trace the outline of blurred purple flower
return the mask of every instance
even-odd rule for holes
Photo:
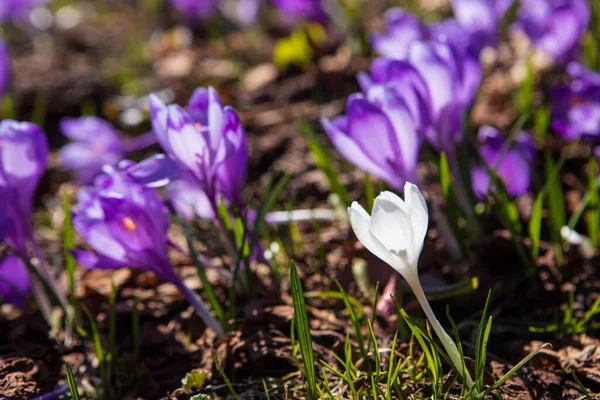
[[[6,238],[7,242],[23,257],[27,254],[26,241],[33,240],[33,197],[40,179],[44,173],[48,161],[49,149],[45,133],[35,124],[27,122],[19,122],[12,120],[2,120],[0,124],[0,185],[5,186],[10,193],[11,199],[11,212],[12,228]]]
[[[124,162],[125,170],[118,170],[111,167],[105,167],[105,174],[98,176],[93,187],[82,187],[78,194],[78,209],[73,214],[74,227],[95,251],[76,250],[72,252],[79,263],[85,267],[92,269],[115,269],[123,267],[131,267],[151,271],[161,278],[176,285],[196,310],[205,323],[216,331],[219,336],[223,336],[223,330],[214,319],[200,298],[184,284],[174,270],[168,258],[167,251],[168,239],[167,234],[170,223],[164,203],[153,189],[137,183],[128,173],[136,166],[130,162]]]
[[[5,42],[0,39],[0,98],[7,92],[10,86],[11,82],[11,59]]]
[[[191,19],[207,19],[212,17],[216,12],[217,8],[218,0],[170,0],[173,6],[181,12]]]
[[[376,52],[385,57],[403,59],[407,57],[410,46],[414,41],[426,40],[429,36],[428,28],[421,22],[417,16],[401,8],[395,7],[387,10],[384,16],[386,23],[386,33],[373,35],[371,39],[371,43]]]
[[[566,63],[574,59],[577,53],[579,40],[588,27],[590,20],[590,13],[587,0],[521,0],[521,4],[518,14],[518,19],[515,28],[524,32],[530,39],[535,47],[553,58],[559,63]]]
[[[489,126],[482,126],[479,131],[478,138],[481,142],[480,149],[481,156],[491,170],[495,170],[498,176],[502,180],[509,195],[514,196],[525,194],[529,190],[531,178],[531,165],[534,160],[534,149],[531,137],[523,132],[516,139],[512,145],[505,149],[505,139],[496,128]],[[477,197],[481,199],[488,193],[491,181],[491,177],[485,167],[474,167],[471,172],[473,189]]]
[[[513,2],[515,0],[452,0],[453,9],[456,22],[463,29],[466,34],[448,36],[449,40],[468,37],[471,43],[467,44],[478,53],[483,47],[496,45],[498,40],[499,22]]]
[[[214,215],[220,196],[227,202],[232,202],[238,206],[242,206],[241,192],[245,181],[248,157],[248,148],[246,134],[237,114],[232,107],[223,106],[216,91],[212,88],[198,88],[191,97],[186,110],[177,105],[166,105],[154,95],[150,95],[150,105],[152,124],[159,143],[178,165],[181,170],[181,176],[188,184],[179,184],[181,190],[170,190],[169,193],[179,198],[172,198],[174,205],[187,203],[192,209],[196,209],[195,205],[188,203],[202,191],[211,207],[210,213]],[[184,191],[185,186],[197,192],[192,196],[188,196]]]
[[[558,85],[551,90],[552,110],[552,120],[551,125],[554,130],[566,139],[571,140],[582,137],[596,140],[600,138],[600,74],[594,72],[577,63],[570,63],[567,68],[572,80],[569,85]]]
[[[9,20],[21,20],[27,17],[29,12],[34,8],[42,5],[50,1],[48,0],[2,0],[0,3],[0,23]]]
[[[64,135],[73,140],[73,142],[64,146],[59,153],[62,164],[75,172],[78,180],[82,183],[91,183],[96,176],[101,172],[104,165],[115,165],[125,156],[126,152],[139,150],[155,142],[154,134],[150,132],[129,140],[123,140],[119,132],[109,123],[101,118],[93,117],[82,117],[78,118],[63,118],[60,123],[61,130]]]
[[[419,124],[413,115],[406,101],[391,87],[377,85],[370,88],[366,96],[361,94],[355,94],[349,97],[347,105],[347,114],[331,121],[323,117],[321,121],[326,132],[339,152],[358,167],[383,179],[396,189],[402,189],[406,181],[418,182],[417,164],[423,137]]]
[[[461,120],[462,114],[475,97],[481,78],[481,71],[476,59],[466,54],[461,54],[452,44],[427,41],[418,41],[411,44],[404,61],[382,58],[375,60],[371,68],[372,82],[392,86],[405,99],[413,114],[422,123],[428,123],[429,127],[425,131],[426,138],[434,148],[448,152],[454,141],[461,137]],[[359,74],[359,81],[363,89],[371,85],[367,74]]]
[[[123,147],[123,142],[117,130],[108,122],[96,117],[82,117],[80,118],[63,118],[60,123],[62,133],[74,141],[61,149],[59,155],[62,164],[75,172],[79,181],[83,183],[89,183],[100,173],[104,165],[115,165],[125,154]]]
[[[323,7],[322,0],[272,0],[273,4],[278,8],[284,19],[293,22],[300,20],[308,20],[323,23],[327,23],[328,17]]]
[[[0,296],[5,303],[13,304],[18,307],[23,307],[27,302],[27,296],[30,290],[30,279],[28,270],[21,259],[14,255],[8,255],[1,259],[0,260]]]
[[[11,202],[11,193],[8,187],[3,184],[0,184],[0,244],[4,239],[4,238],[9,232],[12,226],[11,216],[10,212]]]

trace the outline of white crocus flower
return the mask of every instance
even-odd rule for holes
[[[350,222],[355,233],[361,243],[372,253],[392,267],[403,276],[411,288],[454,365],[458,372],[465,373],[465,383],[470,389],[474,386],[468,371],[463,371],[463,361],[455,343],[445,331],[435,316],[428,302],[421,285],[418,274],[417,267],[428,226],[428,212],[426,203],[421,193],[416,185],[407,182],[404,189],[405,201],[393,193],[387,191],[383,192],[375,199],[372,214],[368,214],[366,210],[355,201],[348,210]]]

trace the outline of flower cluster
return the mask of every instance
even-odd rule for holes
[[[150,102],[152,125],[158,141],[164,150],[179,167],[180,179],[170,184],[168,191],[169,199],[180,214],[189,218],[195,214],[204,218],[214,218],[217,214],[217,209],[220,199],[238,206],[242,206],[241,191],[245,183],[248,155],[248,145],[245,131],[235,110],[229,106],[223,106],[217,93],[213,88],[198,88],[191,97],[187,106],[187,110],[177,105],[165,105],[156,95],[151,95]],[[170,166],[164,169],[171,172]]]
[[[419,181],[416,172],[421,145],[425,139],[433,148],[454,155],[454,142],[461,138],[463,114],[474,98],[479,86],[481,74],[477,56],[483,45],[494,40],[474,43],[485,36],[495,40],[498,15],[506,6],[496,6],[490,2],[480,5],[488,11],[490,23],[484,26],[479,20],[475,21],[466,10],[471,10],[471,6],[463,2],[455,2],[455,11],[461,19],[450,19],[428,27],[415,16],[402,9],[394,8],[386,12],[387,29],[385,33],[371,37],[373,46],[382,57],[373,62],[369,73],[360,73],[358,79],[364,94],[352,95],[347,102],[348,114],[331,121],[322,119],[325,130],[338,150],[357,166],[383,179],[400,191],[406,181]],[[488,35],[481,35],[479,31],[486,31]]]

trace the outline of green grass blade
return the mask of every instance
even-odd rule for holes
[[[307,384],[306,384],[308,400],[317,400],[317,382],[314,363],[314,357],[312,345],[312,338],[310,332],[310,328],[301,280],[294,262],[290,260],[290,277],[291,287],[294,309],[294,316],[298,339],[303,359],[305,370]]]
[[[213,354],[213,360],[214,364],[224,381],[230,392],[229,395],[233,396],[235,400],[240,400],[239,396],[236,392],[232,384],[219,362],[217,356],[216,352],[213,351],[212,356]]]
[[[492,385],[489,389],[484,392],[480,393],[477,397],[480,399],[482,399],[491,392],[497,389],[501,386],[513,375],[518,371],[534,357],[543,349],[550,346],[551,347],[550,343],[545,343],[533,352],[527,356],[516,365],[510,370],[501,378]]]
[[[202,283],[202,289],[207,298],[211,307],[217,318],[220,322],[222,327],[225,328],[228,326],[224,311],[209,281],[204,267],[197,256],[197,254],[190,230],[185,224],[181,223],[182,228],[185,236],[189,254],[197,271],[199,277]]]
[[[542,218],[544,195],[543,191],[540,191],[537,196],[533,208],[529,224],[529,233],[532,243],[531,254],[532,252],[532,260],[534,263],[538,259],[539,253],[539,249],[541,237]]]
[[[74,310],[76,301],[75,296],[75,272],[77,263],[70,251],[75,248],[75,233],[73,225],[72,218],[70,199],[66,192],[63,195],[63,211],[64,215],[63,228],[63,243],[65,262],[65,268],[67,272],[70,303]]]
[[[69,363],[65,363],[66,371],[66,378],[70,393],[73,400],[78,400],[81,398],[80,397],[76,383],[72,369]]]
[[[359,319],[355,311],[350,302],[346,293],[343,289],[340,283],[336,279],[336,283],[341,294],[342,295],[342,299],[350,317],[352,324],[362,357],[366,358],[367,352],[362,334],[360,318]]]
[[[588,234],[593,247],[598,249],[598,238],[600,219],[600,215],[598,190],[597,177],[596,179],[597,171],[596,157],[591,157],[589,161],[588,172],[588,191],[590,198],[589,207],[587,213],[587,220]]]
[[[326,176],[331,190],[334,193],[338,195],[343,204],[347,206],[350,205],[349,196],[344,186],[340,182],[338,178],[339,174],[334,167],[331,160],[334,159],[329,156],[324,148],[317,139],[316,133],[310,123],[304,120],[299,122],[298,127],[299,131],[304,135],[307,145],[313,156],[319,169],[321,169]]]

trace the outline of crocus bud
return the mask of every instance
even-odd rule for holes
[[[426,203],[418,187],[408,182],[404,186],[405,200],[390,192],[383,192],[375,199],[372,214],[368,214],[364,208],[354,201],[348,209],[348,214],[352,228],[360,242],[371,252],[398,272],[407,282],[411,288],[454,365],[457,372],[462,376],[463,372],[463,362],[455,343],[445,331],[435,316],[424,293],[419,279],[417,267],[428,226],[428,212]],[[464,371],[464,382],[471,390],[473,383],[468,371]]]
[[[32,218],[34,193],[41,177],[44,173],[48,160],[49,149],[45,133],[35,124],[27,122],[19,122],[12,120],[2,120],[0,124],[0,184],[5,186],[11,193],[11,203],[13,228],[6,238],[20,255],[26,255],[26,241],[32,239],[33,233],[33,222]]]
[[[399,96],[398,92],[389,87],[379,86],[372,86],[368,93],[368,97],[361,94],[354,94],[348,99],[347,108],[347,115],[339,117],[331,121],[325,118],[321,120],[324,128],[333,143],[340,153],[350,161],[360,168],[385,180],[395,188],[400,189],[407,180],[417,181],[417,167],[418,157],[423,138],[419,123],[412,114],[407,102]]]

